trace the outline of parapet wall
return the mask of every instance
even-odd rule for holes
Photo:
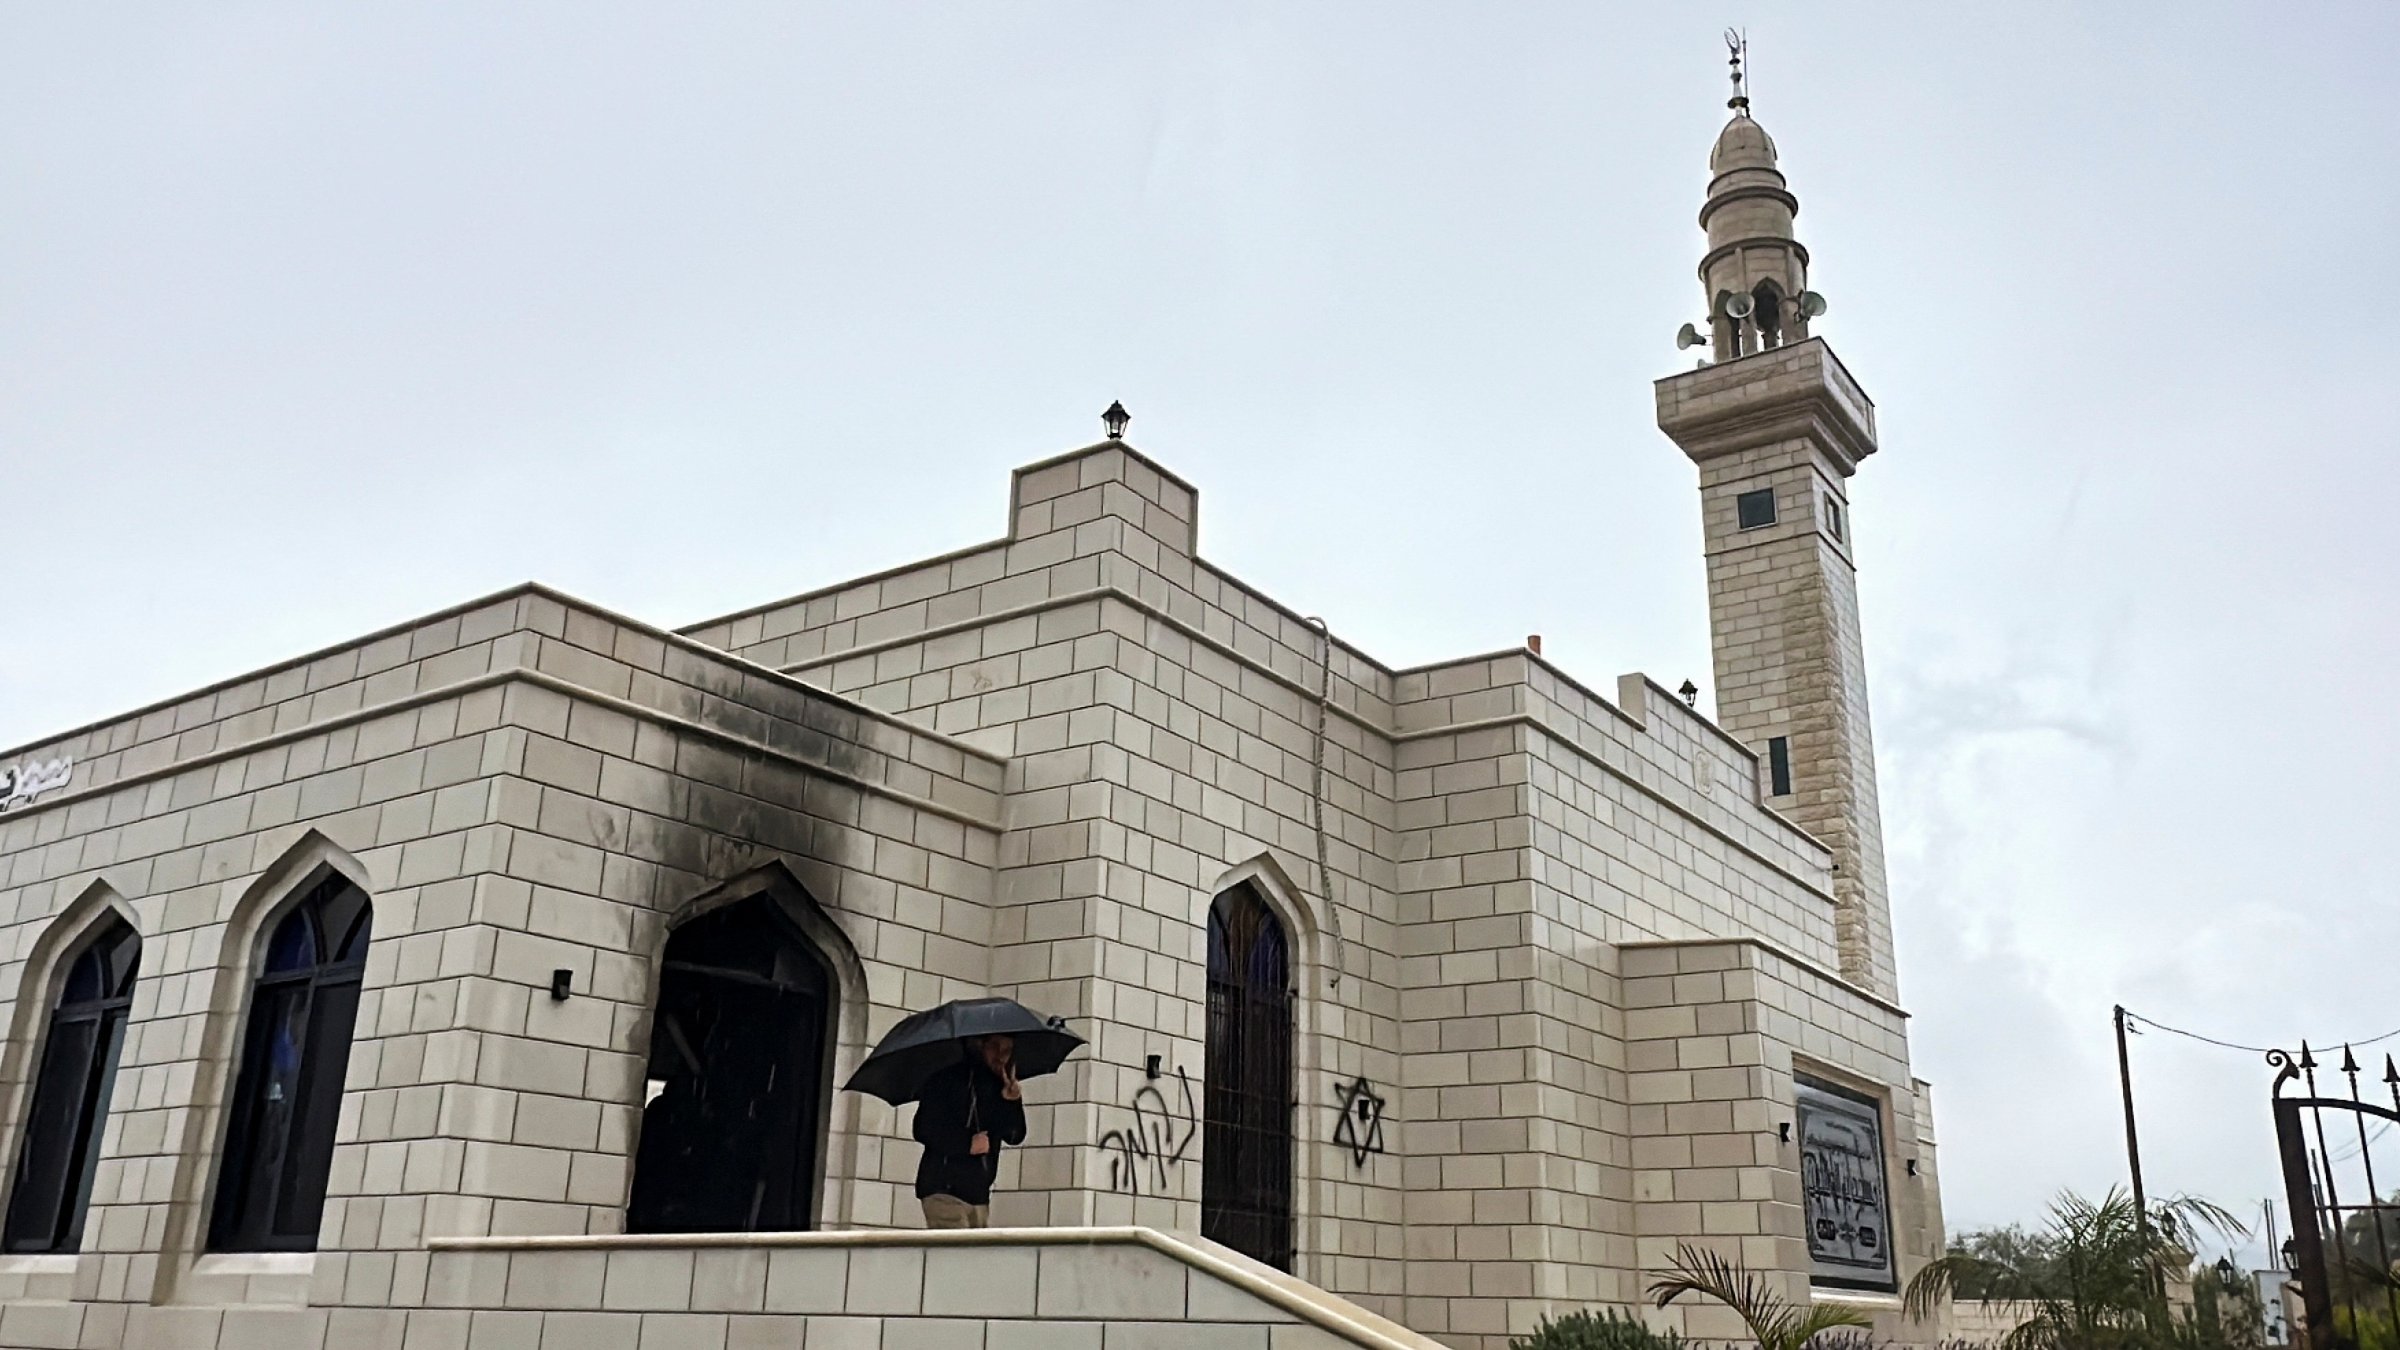
[[[113,1350],[316,1350],[320,1347],[440,1347],[444,1350],[770,1350],[1174,1350],[1440,1350],[1435,1342],[1214,1244],[1137,1228],[658,1237],[452,1240],[404,1257],[320,1257],[316,1286],[328,1307],[247,1310],[19,1302],[0,1315],[0,1342],[12,1347],[103,1347]]]

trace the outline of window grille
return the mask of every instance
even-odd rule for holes
[[[1202,1216],[1202,1234],[1278,1269],[1291,1270],[1294,1254],[1292,1196],[1294,1111],[1292,990],[1288,940],[1281,925],[1247,886],[1217,897],[1209,915]]]

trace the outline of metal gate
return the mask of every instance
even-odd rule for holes
[[[2296,1057],[2278,1049],[2266,1057],[2279,1070],[2270,1094],[2293,1232],[2285,1250],[2302,1291],[2308,1346],[2313,1350],[2358,1350],[2365,1342],[2388,1347],[2400,1340],[2400,1205],[2400,1080],[2400,1070],[2387,1053],[2380,1082],[2392,1105],[2381,1104],[2371,1082],[2362,1089],[2362,1070],[2351,1048],[2345,1045],[2336,1073],[2347,1085],[2330,1092],[2319,1086],[2317,1059],[2304,1042]]]

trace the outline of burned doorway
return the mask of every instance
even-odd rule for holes
[[[761,894],[692,919],[675,929],[666,945],[649,1051],[646,1102],[632,1181],[626,1228],[633,1233],[788,1231],[813,1227],[827,1102],[835,985],[828,963],[772,896]]]
[[[1290,1270],[1293,1261],[1294,1037],[1290,947],[1284,928],[1252,888],[1242,884],[1217,897],[1210,910],[1207,940],[1207,1003],[1202,1218],[1202,1235],[1279,1269]]]

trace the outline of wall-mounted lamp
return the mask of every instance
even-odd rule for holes
[[[1162,1056],[1153,1052],[1145,1057],[1145,1077],[1151,1080],[1158,1080],[1162,1075]]]
[[[1792,1124],[1788,1122],[1780,1122],[1777,1127],[1779,1143],[1787,1144],[1791,1141],[1792,1133]]]
[[[554,1001],[565,1001],[570,995],[574,973],[568,968],[558,968],[553,971],[549,987],[550,998]]]

